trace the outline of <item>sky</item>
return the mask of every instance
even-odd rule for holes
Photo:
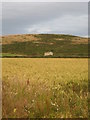
[[[82,36],[88,36],[88,2],[85,2],[82,0],[83,2],[5,2],[5,0],[4,1],[2,4],[2,33],[3,35],[14,34],[38,34],[42,33],[44,34],[48,33],[49,34],[68,34]],[[54,1],[56,0],[51,0]]]
[[[89,0],[0,0],[3,2],[89,2]]]

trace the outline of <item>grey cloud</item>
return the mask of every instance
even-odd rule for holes
[[[21,3],[13,2],[15,3],[12,2],[8,3],[3,3],[2,8],[3,6],[3,18],[2,16],[3,22],[3,34],[12,34],[29,33],[38,33],[42,31],[42,32],[55,33],[53,32],[61,33],[61,29],[58,28],[62,25],[63,30],[63,34],[65,32],[69,33],[71,32],[70,27],[72,27],[72,31],[74,31],[73,35],[74,34],[77,34],[82,33],[82,35],[87,33],[86,32],[84,33],[83,30],[84,29],[86,29],[87,25],[87,17],[81,20],[82,21],[77,20],[77,22],[73,21],[69,22],[70,21],[69,17],[68,19],[64,19],[67,16],[71,16],[72,19],[71,20],[74,18],[79,18],[82,16],[87,16],[88,14],[88,3],[76,2],[77,3],[70,2],[72,3],[67,2],[59,3],[61,2],[55,3],[51,2],[39,3],[41,2],[36,3],[32,3],[20,2]],[[66,31],[65,26],[64,24],[68,24],[69,25],[65,25],[69,27]],[[74,28],[73,24],[76,24],[77,28]],[[82,23],[83,23],[82,25],[78,25]],[[74,30],[76,29],[77,31]],[[65,21],[67,20],[67,22]],[[80,21],[81,23],[79,23]],[[56,25],[53,25],[54,24]],[[80,30],[82,31],[79,31]]]

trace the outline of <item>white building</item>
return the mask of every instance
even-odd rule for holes
[[[53,56],[53,52],[46,52],[45,51],[44,56]]]

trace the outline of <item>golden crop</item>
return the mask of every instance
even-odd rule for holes
[[[23,117],[23,118],[27,117],[32,118],[82,118],[88,117],[88,105],[87,101],[88,93],[88,59],[71,58],[3,58],[2,60],[2,64],[3,92],[2,96],[3,100],[3,105],[2,103],[3,111],[3,117],[10,118]]]

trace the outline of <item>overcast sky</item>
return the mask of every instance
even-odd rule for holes
[[[89,0],[0,0],[3,2],[89,2]]]
[[[16,34],[37,33],[44,33],[65,34],[70,34],[82,36],[87,36],[88,34],[88,3],[86,2],[48,2],[3,2],[2,7],[3,14],[2,19],[2,33],[3,35],[12,34]]]

